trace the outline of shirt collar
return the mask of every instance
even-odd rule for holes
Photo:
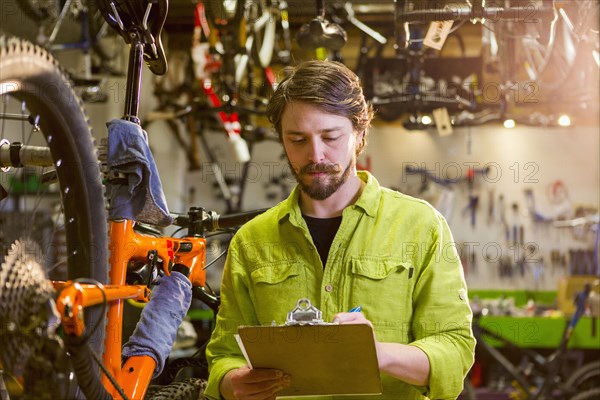
[[[354,205],[355,207],[359,207],[363,209],[367,215],[374,217],[376,214],[381,194],[380,191],[380,185],[374,176],[367,171],[358,171],[357,173],[360,179],[364,181],[366,184],[360,196]]]
[[[376,178],[367,171],[358,171],[357,174],[360,179],[366,183],[360,196],[356,202],[347,208],[356,207],[360,207],[368,215],[372,217],[376,215],[380,197],[380,186]],[[282,222],[284,218],[289,218],[292,223],[297,224],[303,218],[299,206],[300,186],[296,185],[288,198],[281,203],[277,221]]]

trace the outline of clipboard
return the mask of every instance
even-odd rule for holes
[[[300,396],[381,394],[382,390],[373,331],[369,325],[363,324],[340,325],[322,322],[319,310],[316,318],[306,319],[308,307],[316,310],[307,299],[300,299],[295,310],[305,314],[299,320],[294,318],[294,310],[288,314],[288,319],[285,325],[239,327],[236,339],[251,368],[277,368],[292,376],[291,385],[279,391],[277,397]]]

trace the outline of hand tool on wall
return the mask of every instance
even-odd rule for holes
[[[470,212],[470,218],[471,226],[475,228],[476,222],[476,217],[479,201],[479,196],[477,195],[469,195],[469,200],[467,205],[463,210],[463,214],[467,213],[465,212]]]
[[[524,228],[520,221],[519,206],[517,202],[511,204],[512,214],[512,223],[510,229],[511,237],[509,242],[513,245],[522,245],[523,243]]]
[[[491,225],[494,221],[495,207],[495,191],[492,187],[492,189],[488,190],[488,200],[487,219],[487,223]]]
[[[473,273],[476,273],[477,269],[477,260],[476,251],[473,249],[472,248],[469,254],[469,264],[470,268]]]
[[[537,223],[543,223],[550,222],[554,219],[552,217],[545,215],[536,210],[534,194],[532,188],[528,188],[524,190],[526,201],[527,208],[530,215],[533,217],[533,221]]]
[[[501,194],[499,196],[499,215],[501,224],[504,230],[504,235],[506,243],[508,243],[510,238],[510,233],[508,223],[506,217],[506,207],[505,203],[504,196],[505,195]]]

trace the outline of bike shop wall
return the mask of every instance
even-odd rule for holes
[[[375,175],[383,186],[394,188],[411,195],[425,198],[440,209],[448,220],[463,264],[470,289],[543,290],[555,291],[559,278],[573,272],[573,251],[593,249],[594,235],[589,224],[572,227],[557,227],[555,222],[541,222],[541,217],[571,219],[585,212],[597,214],[600,202],[600,149],[598,111],[593,109],[584,124],[556,128],[518,126],[507,130],[498,121],[478,126],[455,128],[452,135],[440,136],[434,128],[407,131],[400,120],[392,122],[377,120],[371,130],[368,149],[358,161]],[[184,212],[191,204],[224,212],[224,203],[214,184],[214,172],[205,157],[201,158],[203,169],[189,172],[184,153],[163,122],[157,122],[148,128],[150,142],[161,176],[164,190],[172,212]],[[246,190],[243,196],[243,208],[248,209],[273,205],[284,197],[293,185],[293,178],[274,180],[282,175],[288,167],[278,143],[264,142],[255,145]],[[105,122],[122,115],[125,81],[122,77],[112,77],[104,84],[110,99],[104,103],[85,105],[97,139],[107,136]],[[210,141],[220,160],[220,166],[229,177],[240,178],[241,166],[232,159],[224,134],[215,131]],[[141,110],[142,117],[157,104],[153,97],[154,79],[146,69],[144,74]],[[421,168],[437,178],[460,181],[445,188],[430,181],[426,186],[423,176],[406,173],[406,166]],[[35,38],[35,30],[21,20],[5,21],[3,29]],[[488,170],[483,174],[476,175],[470,187],[466,178],[471,167]],[[59,59],[65,64],[82,62],[80,56],[65,54]],[[208,272],[214,286],[218,286],[220,271]],[[592,260],[577,261],[587,266]],[[473,207],[475,197],[478,205]]]
[[[571,274],[570,251],[593,249],[594,237],[589,225],[562,228],[535,218],[534,211],[547,218],[573,219],[577,210],[597,210],[600,203],[600,143],[598,125],[552,128],[519,126],[508,130],[498,122],[467,128],[456,128],[451,136],[440,136],[435,129],[411,131],[405,130],[401,124],[376,121],[371,130],[367,150],[359,159],[359,164],[369,169],[383,185],[429,201],[442,211],[449,223],[465,270],[467,282],[472,289],[540,290],[555,291],[560,277]],[[192,204],[221,212],[225,210],[221,194],[215,186],[213,167],[201,156],[202,170],[189,171],[184,153],[162,122],[155,122],[148,130],[150,142],[162,179],[163,188],[172,211],[183,212]],[[273,181],[289,168],[278,143],[264,142],[255,144],[242,205],[246,209],[270,206],[283,198],[295,183],[289,175],[276,185]],[[119,117],[122,113],[119,94],[115,92],[116,99],[108,104],[86,106],[97,138],[107,135],[104,121]],[[210,144],[220,159],[219,166],[229,178],[240,178],[242,166],[234,161],[224,134],[215,131],[210,137]],[[458,180],[446,188],[431,182],[425,188],[423,175],[407,174],[406,166],[421,168],[440,179]],[[141,105],[141,115],[153,108],[151,75],[144,74],[144,91],[148,93]],[[489,171],[475,176],[471,189],[466,178],[470,167]],[[219,284],[220,271],[209,272],[215,286]],[[468,208],[473,195],[478,198],[476,209]],[[123,85],[123,81],[115,80],[115,87]]]
[[[469,287],[480,289],[495,289],[556,290],[558,279],[570,273],[569,250],[593,248],[594,236],[588,225],[574,228],[558,228],[551,222],[536,222],[525,191],[531,190],[535,200],[535,211],[549,218],[574,218],[576,208],[598,210],[599,198],[599,140],[597,127],[579,127],[547,129],[530,127],[508,130],[501,126],[490,125],[456,130],[452,137],[439,137],[435,131],[406,131],[398,124],[374,125],[371,131],[367,151],[358,161],[363,165],[368,165],[381,184],[418,197],[425,197],[442,211],[448,220],[463,262]],[[244,207],[248,209],[272,205],[281,198],[267,199],[265,189],[271,186],[268,181],[288,166],[279,156],[281,151],[277,144],[265,143],[256,146],[252,161],[253,165],[244,197]],[[431,183],[427,191],[421,193],[422,177],[406,174],[406,165],[422,167],[441,178],[454,179],[466,176],[469,167],[489,168],[487,175],[477,176],[471,190],[464,179],[447,189]],[[189,173],[185,189],[195,188],[195,203],[223,209],[223,203],[215,197],[212,171],[208,170]],[[235,163],[224,163],[220,166],[229,174],[240,174],[241,168]],[[468,207],[471,195],[479,197],[474,220]],[[166,195],[183,203],[185,190]],[[550,194],[556,186],[565,191],[560,199]],[[220,151],[226,154],[227,148],[223,142]],[[515,228],[519,237],[512,237]]]
[[[452,135],[440,136],[435,129],[407,131],[399,122],[374,121],[367,149],[358,161],[375,175],[381,184],[415,196],[425,198],[442,210],[450,225],[464,266],[468,286],[473,289],[556,291],[560,278],[573,273],[575,251],[593,249],[595,238],[589,224],[573,227],[558,227],[552,222],[540,222],[532,211],[539,213],[538,217],[572,219],[579,213],[598,213],[600,202],[600,142],[598,113],[581,126],[575,124],[569,127],[536,127],[518,126],[512,129],[505,128],[499,122],[464,128],[455,128]],[[157,122],[148,128],[150,143],[160,171],[166,196],[172,210],[184,212],[188,206],[195,205],[223,212],[225,208],[221,193],[215,186],[215,174],[205,155],[201,156],[202,170],[189,171],[184,153],[163,122]],[[279,179],[288,167],[278,143],[262,142],[254,146],[242,207],[248,209],[273,205],[287,194],[294,183],[293,178]],[[97,137],[106,135],[105,120],[120,117],[124,79],[113,81],[110,104],[87,106]],[[219,158],[219,167],[234,180],[240,178],[242,166],[234,161],[223,132],[214,132],[210,137],[210,145]],[[460,180],[447,188],[431,183],[423,192],[423,176],[406,173],[406,166],[422,168],[441,179]],[[145,73],[141,115],[154,108],[155,102],[152,96],[153,80],[149,73]],[[471,189],[466,179],[470,167],[489,170],[486,174],[476,175]],[[221,270],[217,267],[208,273],[209,283],[218,288]],[[584,264],[588,267],[593,260],[588,250]],[[476,196],[478,200],[474,211],[468,204]],[[216,256],[222,246],[208,247]]]

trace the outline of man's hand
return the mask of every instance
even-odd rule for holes
[[[344,312],[336,314],[332,322],[342,324],[366,324],[374,328],[371,322],[366,318],[362,312]]]
[[[376,352],[380,371],[388,374],[413,385],[422,386],[427,386],[429,383],[430,365],[427,355],[418,347],[397,343],[378,342],[375,336]],[[337,314],[332,321],[341,324],[367,324],[373,328],[372,322],[366,318],[362,312],[345,312]]]
[[[362,312],[343,312],[335,315],[333,322],[341,324],[364,324],[368,325],[373,328],[372,322],[366,318]],[[380,369],[382,368],[383,350],[380,342],[378,342],[375,336],[375,332],[373,330],[374,340],[375,338],[376,352]]]
[[[223,397],[228,400],[274,400],[278,391],[290,385],[291,381],[291,377],[276,369],[251,369],[248,367],[242,367],[228,372],[224,377],[220,385],[220,390]]]

